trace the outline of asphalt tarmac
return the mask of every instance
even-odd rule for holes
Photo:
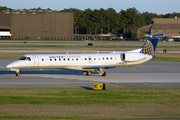
[[[3,45],[10,46],[14,45],[25,46],[29,46],[27,45],[34,46],[50,46],[48,45],[53,46],[87,46],[88,44],[89,43],[79,44],[66,44],[62,43],[64,44],[50,43],[26,43],[28,44],[24,43],[1,43],[0,46],[5,46]],[[93,44],[93,46],[140,46],[140,47],[145,43],[139,44],[133,43],[135,44]],[[158,46],[180,46],[180,44],[158,44]]]
[[[24,46],[32,45],[33,46],[47,46],[45,45],[59,46],[63,45],[64,46],[87,46],[89,42],[90,43],[93,43],[93,46],[139,46],[141,47],[144,43],[144,41],[140,42],[141,41],[93,41],[95,40],[89,41],[81,41],[83,40],[77,41],[36,41],[20,40],[22,41],[15,40],[17,41],[9,40],[0,40],[0,46],[6,45],[7,46],[17,45]],[[168,44],[164,44],[163,42],[158,42],[158,46],[180,46],[179,42],[164,42]],[[129,42],[128,43],[128,44],[125,43]],[[103,43],[104,42],[106,43]],[[111,44],[108,44],[109,43]]]
[[[16,77],[14,71],[7,71],[5,67],[6,65],[15,60],[16,59],[0,59],[0,88],[77,88],[92,89],[94,83],[106,83],[106,88],[180,88],[180,62],[160,61],[149,61],[136,67],[120,68],[108,69],[104,71],[108,74],[104,77],[98,75],[98,73],[93,71],[92,76],[85,76],[82,71],[78,71],[63,69],[43,69],[41,72],[39,69],[27,70],[21,70],[20,73],[20,77]]]

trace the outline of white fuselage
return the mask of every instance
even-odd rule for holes
[[[32,69],[55,68],[63,68],[76,70],[80,70],[84,71],[83,67],[93,66],[98,68],[99,66],[103,67],[104,66],[126,65],[135,65],[140,64],[149,60],[153,57],[152,56],[144,54],[138,53],[131,53],[130,52],[132,59],[134,54],[134,59],[137,55],[141,55],[142,57],[143,58],[135,61],[123,61],[121,57],[122,53],[126,53],[124,52],[119,52],[117,53],[102,53],[84,54],[41,54],[25,55],[20,59],[13,62],[6,66],[9,70],[16,71],[17,71],[20,69]],[[93,68],[94,69],[88,68],[90,69],[86,69],[86,71],[97,71]],[[24,56],[24,60],[23,58]]]

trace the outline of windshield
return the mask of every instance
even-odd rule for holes
[[[25,60],[26,58],[27,57],[22,57],[18,60]]]

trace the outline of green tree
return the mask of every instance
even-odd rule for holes
[[[6,6],[2,7],[4,6],[0,6],[0,11],[8,11],[6,10],[11,11],[14,9],[8,8]]]
[[[93,15],[93,11],[92,10],[88,8],[89,9],[85,9],[83,16],[84,21],[83,24],[84,22],[83,26],[86,30],[87,28],[87,34],[91,34],[91,31],[93,27],[94,20]],[[88,33],[88,31],[89,31],[89,32]]]
[[[119,21],[118,19],[118,15],[114,9],[113,8],[109,8],[105,11],[107,12],[106,16],[107,14],[106,18],[107,16],[107,22],[106,20],[108,27],[107,25],[108,33],[110,32],[113,33],[117,30],[117,25]]]
[[[75,13],[74,14],[74,32],[75,34],[79,33],[78,30],[79,32],[80,23],[82,16],[84,12],[81,10],[75,8],[71,8],[67,11]]]
[[[155,18],[159,18],[159,17],[156,13],[152,13],[144,12],[141,14],[142,18],[141,23],[141,27],[144,26],[151,24],[152,24],[152,19]]]
[[[123,32],[126,38],[135,38],[136,36],[136,31],[139,26],[140,28],[141,15],[136,8],[128,8],[130,9],[125,10],[127,11],[121,10],[119,14],[120,14],[121,19],[123,26]]]

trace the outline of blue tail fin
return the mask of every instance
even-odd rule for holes
[[[142,53],[154,56],[154,55],[158,41],[158,38],[149,38],[144,44],[141,49],[140,53]]]
[[[145,35],[146,37],[150,37],[148,39],[144,44],[141,49],[140,53],[142,53],[154,56],[156,48],[159,38],[160,37],[168,37],[171,35],[156,34],[158,35]]]

